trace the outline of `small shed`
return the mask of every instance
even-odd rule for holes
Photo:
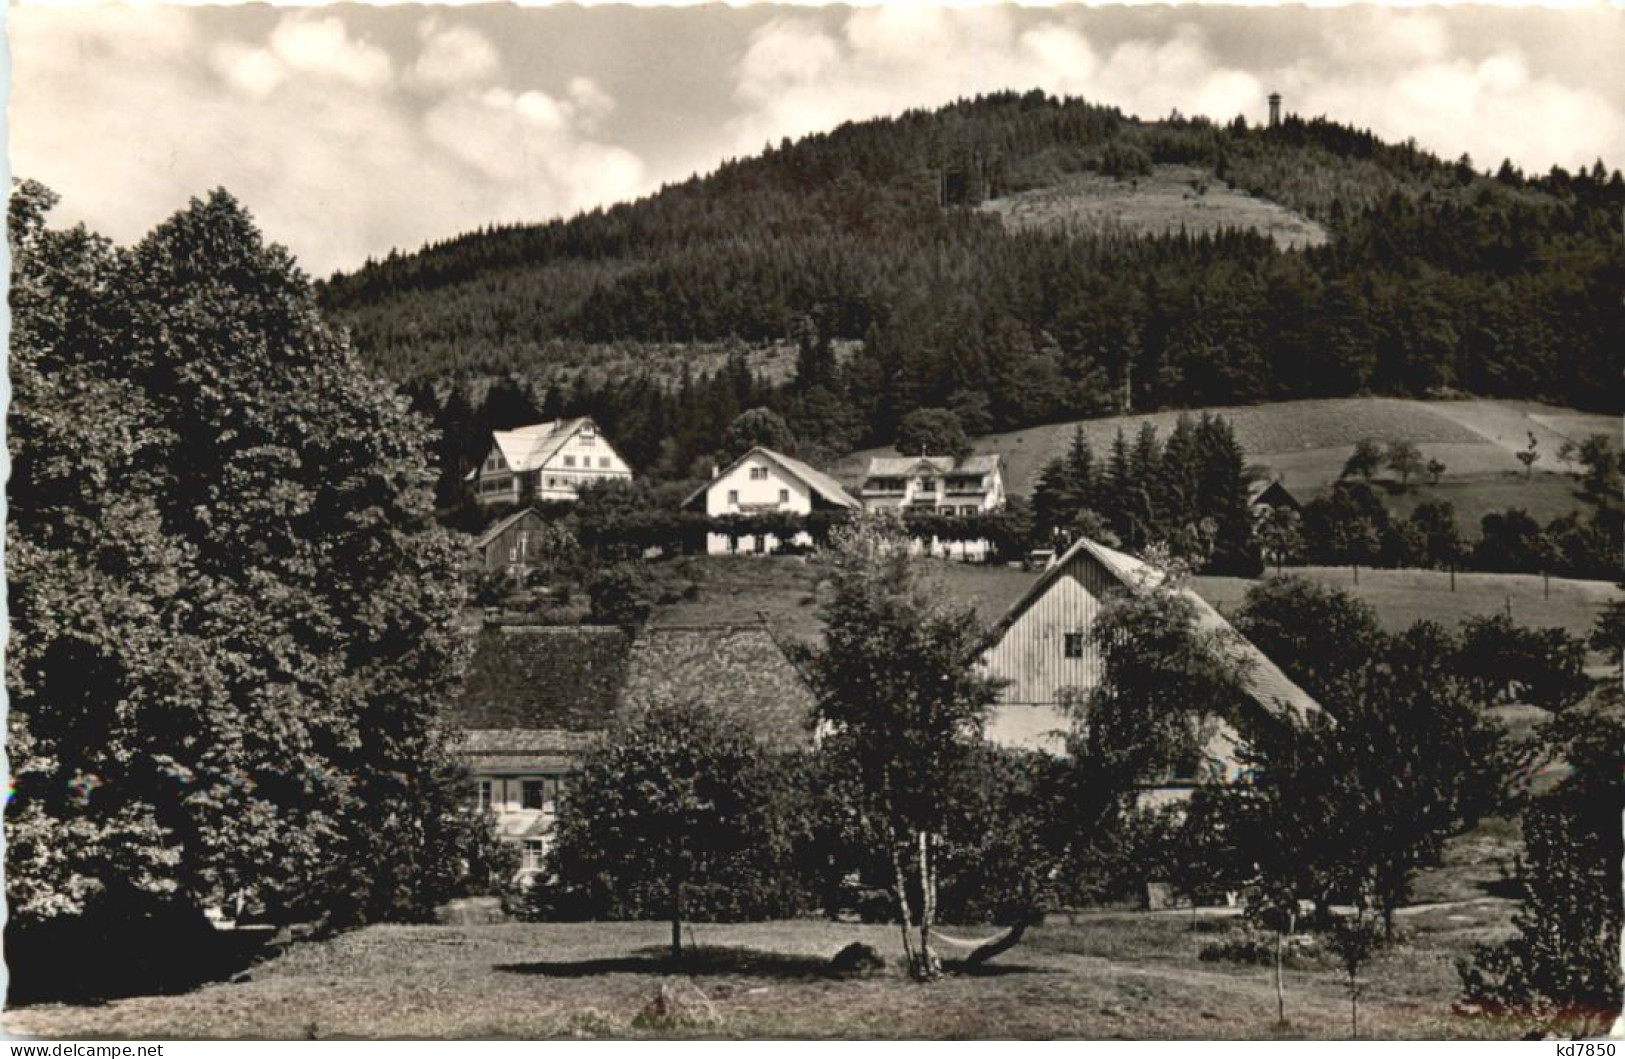
[[[476,547],[480,552],[483,569],[489,572],[505,572],[520,579],[544,560],[541,545],[547,522],[535,509],[526,508],[494,523],[476,541]]]

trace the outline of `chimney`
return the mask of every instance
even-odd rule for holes
[[[1269,126],[1273,128],[1279,126],[1280,122],[1280,106],[1282,97],[1279,92],[1273,92],[1268,96],[1269,108]]]

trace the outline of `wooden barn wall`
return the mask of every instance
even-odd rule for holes
[[[989,674],[1010,681],[1001,694],[1001,702],[1009,704],[1056,704],[1060,688],[1092,688],[1100,682],[1102,662],[1099,650],[1087,639],[1106,597],[1120,586],[1087,556],[1079,555],[1070,561],[1039,598],[1033,601],[984,657],[983,664]],[[1085,634],[1082,658],[1065,657],[1065,635],[1070,632]]]

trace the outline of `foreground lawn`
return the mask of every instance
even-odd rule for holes
[[[1202,947],[1241,931],[1231,919],[1175,913],[1085,913],[1053,918],[982,976],[953,975],[926,987],[909,982],[895,966],[868,979],[840,980],[825,974],[825,960],[849,941],[866,940],[895,960],[901,950],[895,928],[808,920],[694,927],[698,949],[681,969],[667,965],[662,945],[667,927],[657,923],[376,926],[326,941],[301,944],[253,970],[248,981],[209,985],[184,995],[125,999],[98,1006],[37,1005],[8,1012],[8,1031],[39,1037],[191,1038],[196,1037],[806,1037],[1238,1038],[1347,1036],[1349,1023],[1342,975],[1323,959],[1287,971],[1287,1026],[1276,1026],[1273,976],[1269,967],[1200,960]],[[1510,906],[1496,898],[1480,897],[1416,911],[1405,919],[1408,939],[1373,966],[1360,1014],[1362,1036],[1418,1038],[1494,1036],[1504,1028],[1449,1012],[1458,985],[1452,962],[1478,941],[1505,934]],[[715,1017],[652,1023],[638,1017],[663,982],[692,984],[708,1001]]]

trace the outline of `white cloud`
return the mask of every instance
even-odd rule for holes
[[[449,88],[489,82],[500,72],[501,64],[497,50],[484,35],[469,27],[457,26],[441,29],[435,20],[427,20],[419,30],[425,42],[412,71],[415,80],[432,88]]]
[[[292,70],[325,78],[337,78],[363,88],[377,88],[387,85],[393,77],[392,63],[388,54],[380,48],[366,42],[351,38],[343,22],[337,17],[317,18],[294,16],[282,18],[268,40],[272,53]]]
[[[236,42],[225,42],[210,49],[209,60],[212,67],[232,88],[254,100],[264,99],[277,89],[287,77],[287,67],[267,49],[246,46]]]
[[[315,275],[492,222],[536,220],[625,199],[649,190],[649,175],[638,154],[594,139],[592,131],[617,105],[590,77],[575,77],[560,96],[505,83],[497,56],[454,27],[434,27],[415,54],[398,63],[380,46],[357,36],[339,17],[286,13],[256,39],[200,40],[190,12],[164,10],[71,12],[18,9],[11,13],[15,57],[11,155],[17,173],[39,179],[63,195],[60,222],[81,221],[121,242],[133,242],[196,194],[224,185],[252,211],[268,238],[287,244]]]
[[[957,97],[1013,88],[1083,96],[1149,116],[1161,116],[1176,108],[1187,114],[1204,113],[1221,120],[1262,105],[1266,91],[1254,74],[1219,63],[1200,29],[1185,25],[1166,37],[1127,40],[1103,54],[1079,29],[1049,18],[1020,30],[1007,8],[960,10],[881,7],[858,10],[850,15],[837,35],[795,18],[776,20],[758,30],[738,65],[735,96],[748,109],[734,124],[732,151],[745,151],[782,135],[794,136],[850,120],[945,103]]]

